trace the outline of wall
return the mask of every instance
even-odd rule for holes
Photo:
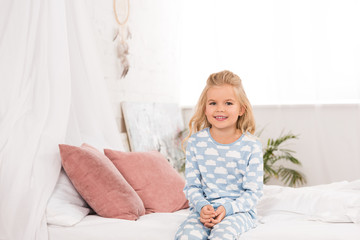
[[[122,69],[116,55],[116,45],[113,41],[115,31],[118,26],[114,17],[113,8],[113,1],[89,0],[88,4],[90,15],[98,45],[99,55],[103,64],[103,70],[110,94],[110,100],[113,106],[114,112],[121,132],[125,131],[120,109],[120,102],[125,101],[150,102],[163,102],[178,103],[179,101],[180,58],[179,32],[178,28],[180,21],[179,1],[170,1],[156,0],[148,1],[142,0],[130,1],[130,12],[128,24],[132,37],[128,40],[130,69],[125,78],[120,78]],[[126,0],[120,1],[126,4]]]
[[[346,180],[351,181],[359,178],[360,164],[360,129],[359,125],[360,119],[360,104],[323,104],[321,105],[282,105],[254,106],[254,114],[257,121],[257,125],[258,129],[264,129],[262,136],[263,144],[266,144],[266,139],[278,137],[282,132],[287,133],[291,131],[294,134],[299,135],[299,139],[291,142],[287,147],[296,151],[297,158],[301,161],[303,166],[301,170],[306,174],[309,185],[321,184]]]

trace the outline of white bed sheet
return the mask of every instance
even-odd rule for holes
[[[63,227],[52,225],[48,226],[50,240],[140,240],[144,239],[151,240],[173,240],[178,227],[190,212],[186,209],[173,213],[155,213],[143,216],[138,221],[129,221],[125,220],[104,218],[94,215],[90,215],[86,217],[78,224],[72,227]],[[360,239],[360,224],[350,223],[329,223],[307,220],[303,215],[277,212],[260,218],[258,227],[249,231],[241,236],[240,240],[290,240],[304,239],[319,240],[356,240]]]
[[[72,227],[64,227],[53,225],[49,225],[48,229],[49,233],[49,240],[130,240],[138,240],[143,239],[152,240],[173,239],[178,227],[189,213],[188,208],[174,213],[154,213],[145,215],[136,221],[98,217],[97,215],[88,215],[79,223]]]
[[[292,240],[344,240],[344,239],[351,240],[360,240],[360,224],[352,223],[333,223],[311,220],[306,216],[299,214],[285,212],[279,213],[270,214],[265,217],[260,217],[258,227],[242,235],[240,240]]]

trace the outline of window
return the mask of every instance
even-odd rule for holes
[[[181,48],[181,67],[182,71],[181,106],[194,105],[197,100],[209,74],[226,69],[231,70],[242,78],[245,89],[252,104],[288,104],[360,102],[360,2],[347,0],[309,0],[239,1],[235,0],[221,1],[195,1],[185,0],[182,7]]]

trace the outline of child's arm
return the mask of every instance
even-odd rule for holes
[[[193,146],[190,138],[187,145],[186,154],[186,166],[185,170],[186,184],[184,190],[186,196],[189,201],[190,206],[194,207],[199,214],[202,208],[206,205],[210,205],[210,203],[204,198],[203,191],[201,183],[201,177],[198,165],[196,158],[196,150]]]
[[[223,204],[226,210],[226,216],[234,214],[240,212],[247,212],[255,208],[259,200],[263,194],[263,158],[261,148],[261,143],[257,141],[255,145],[258,146],[253,147],[248,164],[245,175],[243,179],[243,183],[242,185],[244,189],[240,197],[235,200],[230,200]]]

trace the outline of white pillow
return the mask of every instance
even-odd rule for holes
[[[276,186],[264,186],[264,195],[258,205],[257,209],[260,216],[264,216],[281,211],[299,214],[303,214],[314,220],[319,220],[327,222],[349,222],[360,223],[360,181],[355,181],[353,182],[342,182],[333,184],[299,188],[295,188]]]
[[[58,225],[63,226],[72,226],[76,224],[82,220],[85,216],[89,214],[90,210],[86,203],[74,187],[66,174],[62,168],[61,172],[53,193],[49,200],[46,211],[47,220],[48,224]]]

